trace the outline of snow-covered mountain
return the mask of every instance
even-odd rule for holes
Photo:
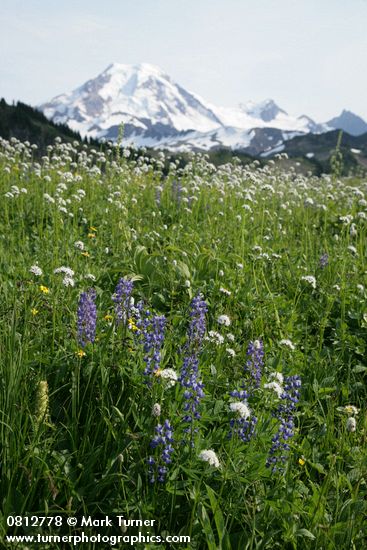
[[[118,137],[120,124],[124,122],[124,139],[126,143],[178,150],[207,150],[221,147],[248,150],[256,135],[262,146],[271,150],[274,146],[273,141],[285,140],[292,136],[310,132],[319,133],[329,129],[327,125],[318,124],[307,116],[295,117],[289,115],[271,99],[258,103],[248,102],[235,108],[219,107],[211,104],[195,94],[187,91],[157,67],[149,64],[127,65],[114,63],[108,66],[102,73],[71,92],[60,95],[38,107],[47,117],[57,123],[64,123],[84,136],[114,140]],[[275,139],[274,132],[269,130],[276,130],[278,135]],[[259,140],[259,131],[263,138]]]

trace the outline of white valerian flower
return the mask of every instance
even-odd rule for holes
[[[224,275],[224,271],[223,270],[219,270],[218,275],[219,277],[223,277]]]
[[[353,417],[348,417],[346,424],[346,430],[349,432],[355,432],[356,430],[356,419]]]
[[[71,268],[65,266],[61,266],[61,267],[54,269],[54,274],[57,274],[62,273],[71,278],[73,278],[75,273],[74,272]]]
[[[350,236],[354,237],[357,236],[357,229],[355,224],[353,222],[350,227]]]
[[[346,215],[344,216],[340,216],[339,219],[342,223],[347,224],[351,223],[353,219],[353,216],[351,215]]]
[[[96,281],[96,277],[92,274],[91,273],[87,273],[84,277],[85,279],[90,280],[94,282]]]
[[[363,294],[365,289],[364,285],[360,284],[357,284],[357,290],[362,294]]]
[[[159,403],[155,403],[152,408],[152,416],[157,417],[159,417],[161,413],[161,405]]]
[[[212,466],[218,468],[220,467],[220,463],[218,458],[216,454],[213,450],[204,450],[199,454],[199,458],[204,461],[209,463]]]
[[[224,337],[219,333],[215,331],[212,330],[208,332],[208,336],[205,339],[212,342],[218,344],[216,345],[220,345],[224,343]]]
[[[41,276],[43,275],[43,271],[42,270],[39,266],[35,264],[34,266],[33,264],[29,270],[29,271],[36,276]]]
[[[235,341],[235,337],[232,333],[228,333],[226,336],[228,340],[228,341],[233,342]]]
[[[74,287],[75,283],[74,279],[73,278],[66,275],[63,279],[63,282],[62,280],[63,285],[67,287],[69,286]]]
[[[185,280],[184,286],[187,288],[190,288],[191,286],[191,284],[189,280]]]
[[[48,202],[52,204],[53,203],[55,203],[55,199],[48,194],[49,193],[44,193],[44,199]]]
[[[283,389],[281,385],[277,382],[274,381],[266,384],[264,384],[264,388],[273,390],[277,395],[280,398],[282,395],[284,390]]]
[[[270,375],[271,378],[275,378],[278,382],[278,383],[282,385],[284,381],[284,378],[282,373],[275,371],[277,372],[272,372]]]
[[[231,348],[226,348],[226,351],[229,357],[233,357],[232,358],[236,356],[236,352]]]
[[[74,243],[74,247],[82,251],[83,251],[85,246],[83,242],[81,241],[77,241]]]
[[[315,289],[316,289],[316,278],[314,276],[310,275],[305,275],[307,276],[302,276],[301,279],[302,280],[308,283]]]
[[[279,343],[279,345],[282,345],[287,347],[292,350],[295,350],[295,346],[290,339],[282,339]]]
[[[246,419],[250,417],[251,413],[251,411],[246,403],[242,402],[234,402],[230,403],[230,409],[232,412],[236,412],[242,418]]]
[[[229,317],[229,316],[222,314],[224,315],[220,315],[217,319],[217,322],[222,325],[226,326],[230,326],[231,325],[231,321]]]
[[[230,291],[223,287],[220,287],[220,292],[222,292],[222,293],[227,295],[228,296],[229,296],[231,295],[231,291]]]
[[[354,245],[349,245],[347,248],[352,254],[357,255],[357,251],[356,247],[352,246]]]
[[[166,382],[167,387],[173,387],[177,381],[178,377],[176,372],[174,369],[168,368],[167,369],[157,370],[155,374],[159,377],[165,380]]]

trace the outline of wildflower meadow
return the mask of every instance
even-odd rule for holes
[[[34,535],[39,527],[19,521],[9,525],[8,517],[121,515],[143,521],[138,529],[125,522],[119,535],[140,534],[133,546],[122,540],[83,543],[82,548],[173,548],[239,550],[272,549],[361,549],[367,546],[367,430],[366,407],[367,265],[366,260],[367,180],[334,174],[318,177],[282,171],[273,160],[261,168],[256,160],[246,167],[235,161],[216,168],[205,155],[190,155],[185,166],[159,153],[155,159],[111,144],[98,150],[81,144],[56,141],[42,158],[32,144],[0,140],[0,262],[1,266],[0,333],[0,463],[1,539],[10,533]],[[64,542],[19,544],[17,548],[69,548]],[[57,527],[43,527],[43,533],[57,534]]]

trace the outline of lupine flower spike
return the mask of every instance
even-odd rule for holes
[[[151,444],[152,449],[161,448],[161,453],[158,459],[154,459],[151,455],[147,461],[149,468],[149,479],[150,483],[154,483],[157,481],[161,483],[165,482],[168,470],[168,466],[172,461],[171,455],[174,451],[172,444],[174,440],[173,437],[173,431],[171,426],[169,420],[165,420],[164,425],[158,424],[155,429],[156,433],[155,437],[152,439]]]
[[[288,440],[294,436],[294,414],[299,398],[299,390],[301,386],[301,380],[299,376],[294,376],[284,377],[284,391],[281,396],[282,402],[278,407],[274,415],[279,421],[279,427],[277,432],[272,439],[272,444],[266,464],[274,472],[278,470],[282,471],[287,458],[287,454],[290,449]]]
[[[191,429],[193,421],[200,418],[200,413],[198,409],[199,403],[204,395],[203,386],[199,371],[199,357],[205,333],[206,327],[205,315],[207,311],[207,305],[200,294],[192,300],[190,313],[191,321],[189,326],[185,348],[185,354],[180,376],[179,380],[184,390],[184,397],[185,401],[184,410],[185,414],[183,420],[187,423],[191,424]],[[188,427],[186,431],[190,430]]]
[[[94,289],[90,289],[86,292],[83,292],[80,297],[77,316],[78,332],[78,341],[83,349],[88,343],[93,343],[95,339],[97,314],[95,302],[96,297],[96,293]]]

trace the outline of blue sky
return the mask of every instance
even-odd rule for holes
[[[148,62],[159,66],[181,85],[218,105],[231,106],[250,100],[258,101],[270,97],[291,114],[299,115],[305,113],[319,120],[326,120],[346,107],[367,119],[367,0],[60,0],[1,0],[0,69],[0,95],[9,100],[18,99],[35,105],[78,86],[103,71],[111,62],[132,63]]]

